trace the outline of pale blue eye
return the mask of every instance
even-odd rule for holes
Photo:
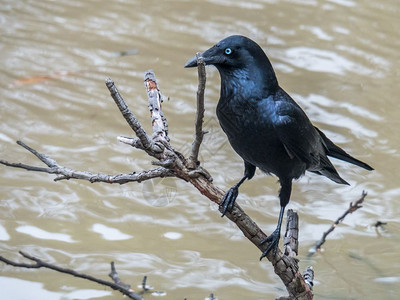
[[[232,52],[231,48],[226,48],[225,50],[225,54],[230,55]]]

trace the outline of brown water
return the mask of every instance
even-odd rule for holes
[[[159,80],[162,92],[171,98],[164,105],[173,146],[186,154],[192,141],[197,71],[182,68],[187,59],[230,34],[240,33],[257,41],[267,52],[275,68],[281,84],[306,111],[315,124],[346,150],[375,167],[377,171],[371,172],[334,160],[339,172],[352,186],[339,186],[322,177],[307,175],[296,183],[289,207],[298,211],[300,216],[300,268],[312,264],[316,274],[315,289],[316,299],[398,299],[400,295],[400,209],[399,136],[400,5],[397,0],[379,1],[330,0],[254,1],[11,1],[2,0],[0,8],[0,116],[0,155],[3,159],[41,165],[39,161],[14,142],[20,139],[71,168],[114,174],[151,168],[151,157],[117,142],[116,136],[133,134],[112,102],[103,80],[109,76],[114,80],[128,103],[147,129],[151,131],[142,79],[145,70],[153,67]],[[115,261],[122,279],[136,286],[146,274],[150,284],[168,293],[165,299],[204,299],[212,292],[220,299],[269,299],[286,293],[268,261],[257,261],[260,254],[231,223],[220,217],[217,208],[188,184],[174,179],[155,180],[139,184],[116,185],[96,184],[74,180],[54,182],[53,177],[0,166],[0,255],[22,261],[17,252],[23,250],[54,263],[106,279],[110,261]],[[95,284],[46,270],[22,270],[0,264],[0,299],[123,299],[118,293]],[[242,161],[231,149],[218,125],[215,112],[219,91],[219,77],[214,68],[208,68],[205,127],[209,132],[201,149],[201,158],[218,186],[227,189],[242,176]],[[279,209],[276,179],[257,173],[256,178],[244,184],[238,201],[251,217],[269,234],[274,228]],[[307,251],[336,218],[361,194],[363,189],[369,193],[363,208],[347,218],[329,238],[324,251],[307,260]],[[378,234],[372,224],[378,220],[388,222],[386,229]],[[120,57],[119,52],[135,49],[137,54]]]

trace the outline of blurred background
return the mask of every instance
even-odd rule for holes
[[[193,139],[197,70],[183,68],[184,63],[198,51],[202,51],[231,34],[246,35],[259,43],[270,58],[282,87],[302,106],[312,121],[334,141],[354,156],[372,165],[377,171],[370,172],[333,159],[343,178],[350,182],[352,186],[340,186],[323,177],[308,174],[296,182],[288,208],[297,209],[300,219],[300,268],[313,265],[315,272],[315,294],[317,299],[398,299],[400,294],[400,217],[399,128],[400,8],[398,0],[376,1],[335,0],[169,1],[70,1],[0,1],[0,159],[42,166],[41,162],[14,142],[20,140],[71,168],[111,174],[126,173],[152,168],[150,156],[116,141],[118,135],[134,135],[114,104],[104,83],[106,77],[112,77],[126,101],[147,130],[151,132],[143,75],[147,69],[154,68],[162,93],[170,98],[163,104],[173,146],[184,154],[188,153]],[[165,299],[203,299],[212,293],[220,299],[271,299],[287,292],[268,261],[258,261],[260,253],[226,218],[221,218],[216,206],[188,184],[172,178],[121,185],[94,184],[76,180],[53,182],[54,176],[0,166],[0,254],[10,259],[24,261],[17,253],[22,250],[55,264],[106,279],[111,261],[115,262],[121,278],[136,287],[147,274],[149,284],[167,293]],[[122,299],[122,295],[102,286],[45,269],[37,270],[18,269],[0,263],[0,299]],[[205,130],[209,131],[201,148],[201,162],[213,176],[216,185],[226,190],[241,178],[243,170],[242,161],[231,149],[216,119],[215,110],[219,95],[219,76],[215,68],[207,67]],[[279,208],[277,179],[257,172],[256,177],[242,186],[238,202],[268,235],[275,229]],[[327,229],[364,190],[369,193],[362,208],[350,216],[330,235],[323,252],[307,258],[308,251]],[[378,221],[387,222],[384,228],[377,229],[372,225]],[[147,294],[146,299],[157,298]]]

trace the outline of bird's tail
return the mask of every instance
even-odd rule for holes
[[[327,150],[327,155],[341,160],[345,161],[363,168],[367,170],[374,170],[372,167],[365,163],[353,157],[336,145],[328,138],[327,138],[325,134],[316,127],[315,127],[322,139],[326,146]]]
[[[308,170],[310,171],[317,174],[322,175],[339,184],[351,185],[349,183],[340,176],[335,168],[329,160],[327,156],[321,154],[320,159],[320,168],[317,170]]]

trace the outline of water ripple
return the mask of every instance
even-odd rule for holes
[[[357,63],[346,58],[333,51],[313,48],[305,47],[293,47],[287,49],[285,52],[285,62],[289,63],[295,68],[303,68],[307,70],[315,72],[328,73],[343,75],[350,71],[361,75],[374,76],[378,76],[374,70]]]

